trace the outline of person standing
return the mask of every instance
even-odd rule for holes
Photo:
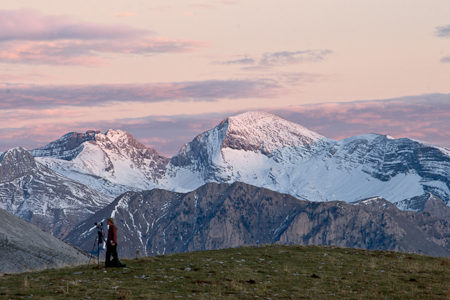
[[[117,228],[114,224],[114,219],[110,217],[107,221],[108,227],[108,232],[106,244],[107,249],[106,250],[105,267],[123,267],[126,265],[122,265],[119,261],[118,259],[117,248]],[[111,260],[111,254],[113,259]]]

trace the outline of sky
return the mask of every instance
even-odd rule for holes
[[[31,150],[45,145],[69,132],[83,132],[90,130],[124,129],[147,146],[154,148],[163,155],[170,157],[197,135],[216,126],[222,119],[248,111],[265,111],[273,113],[336,140],[367,133],[387,134],[397,138],[412,138],[450,148],[450,4],[449,0],[338,0],[203,0],[164,1],[142,0],[114,1],[0,0],[0,152],[20,146]]]

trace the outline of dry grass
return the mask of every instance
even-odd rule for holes
[[[0,276],[0,299],[25,299],[31,297],[35,299],[178,299],[220,299],[224,298],[245,299],[255,297],[277,299],[450,299],[450,259],[392,252],[372,251],[320,246],[283,246],[274,245],[261,247],[248,247],[137,258],[123,262],[127,264],[127,268],[119,269],[96,269],[85,266],[13,275]]]

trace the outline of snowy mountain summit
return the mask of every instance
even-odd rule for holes
[[[157,181],[165,174],[165,167],[169,159],[162,156],[154,149],[146,147],[127,132],[122,130],[108,130],[104,135],[98,131],[89,130],[84,134],[71,132],[44,147],[32,150],[31,154],[40,162],[52,169],[72,179],[80,182],[110,196],[117,196],[129,190],[135,190],[150,189],[157,186]]]
[[[260,151],[266,155],[278,148],[290,146],[299,146],[316,142],[324,137],[317,133],[309,130],[295,123],[286,120],[275,115],[264,112],[249,112],[225,119],[219,126],[226,129],[226,133],[225,138],[222,144],[222,148],[227,148],[239,150],[254,151]]]
[[[167,169],[165,185],[181,191],[194,189],[207,182],[228,182],[241,181],[260,186],[252,174],[246,175],[250,169],[256,171],[266,164],[272,152],[283,147],[299,147],[329,140],[321,135],[280,117],[264,112],[248,112],[236,116],[227,118],[214,128],[199,135],[192,141],[184,145],[176,156],[171,159]]]
[[[199,135],[191,142],[184,145],[176,156],[171,159],[171,164],[178,166],[187,166],[195,161],[199,162],[204,161],[212,162],[218,159],[228,150],[242,150],[246,152],[253,152],[267,155],[279,148],[293,146],[300,146],[313,143],[326,138],[295,123],[286,120],[275,115],[264,112],[248,112],[232,117],[226,118],[216,127]]]

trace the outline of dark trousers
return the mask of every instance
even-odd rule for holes
[[[117,245],[116,243],[113,247],[112,245],[107,245],[105,262],[105,266],[109,267],[112,266],[117,266],[119,261],[118,262]],[[111,262],[111,254],[113,258]]]

